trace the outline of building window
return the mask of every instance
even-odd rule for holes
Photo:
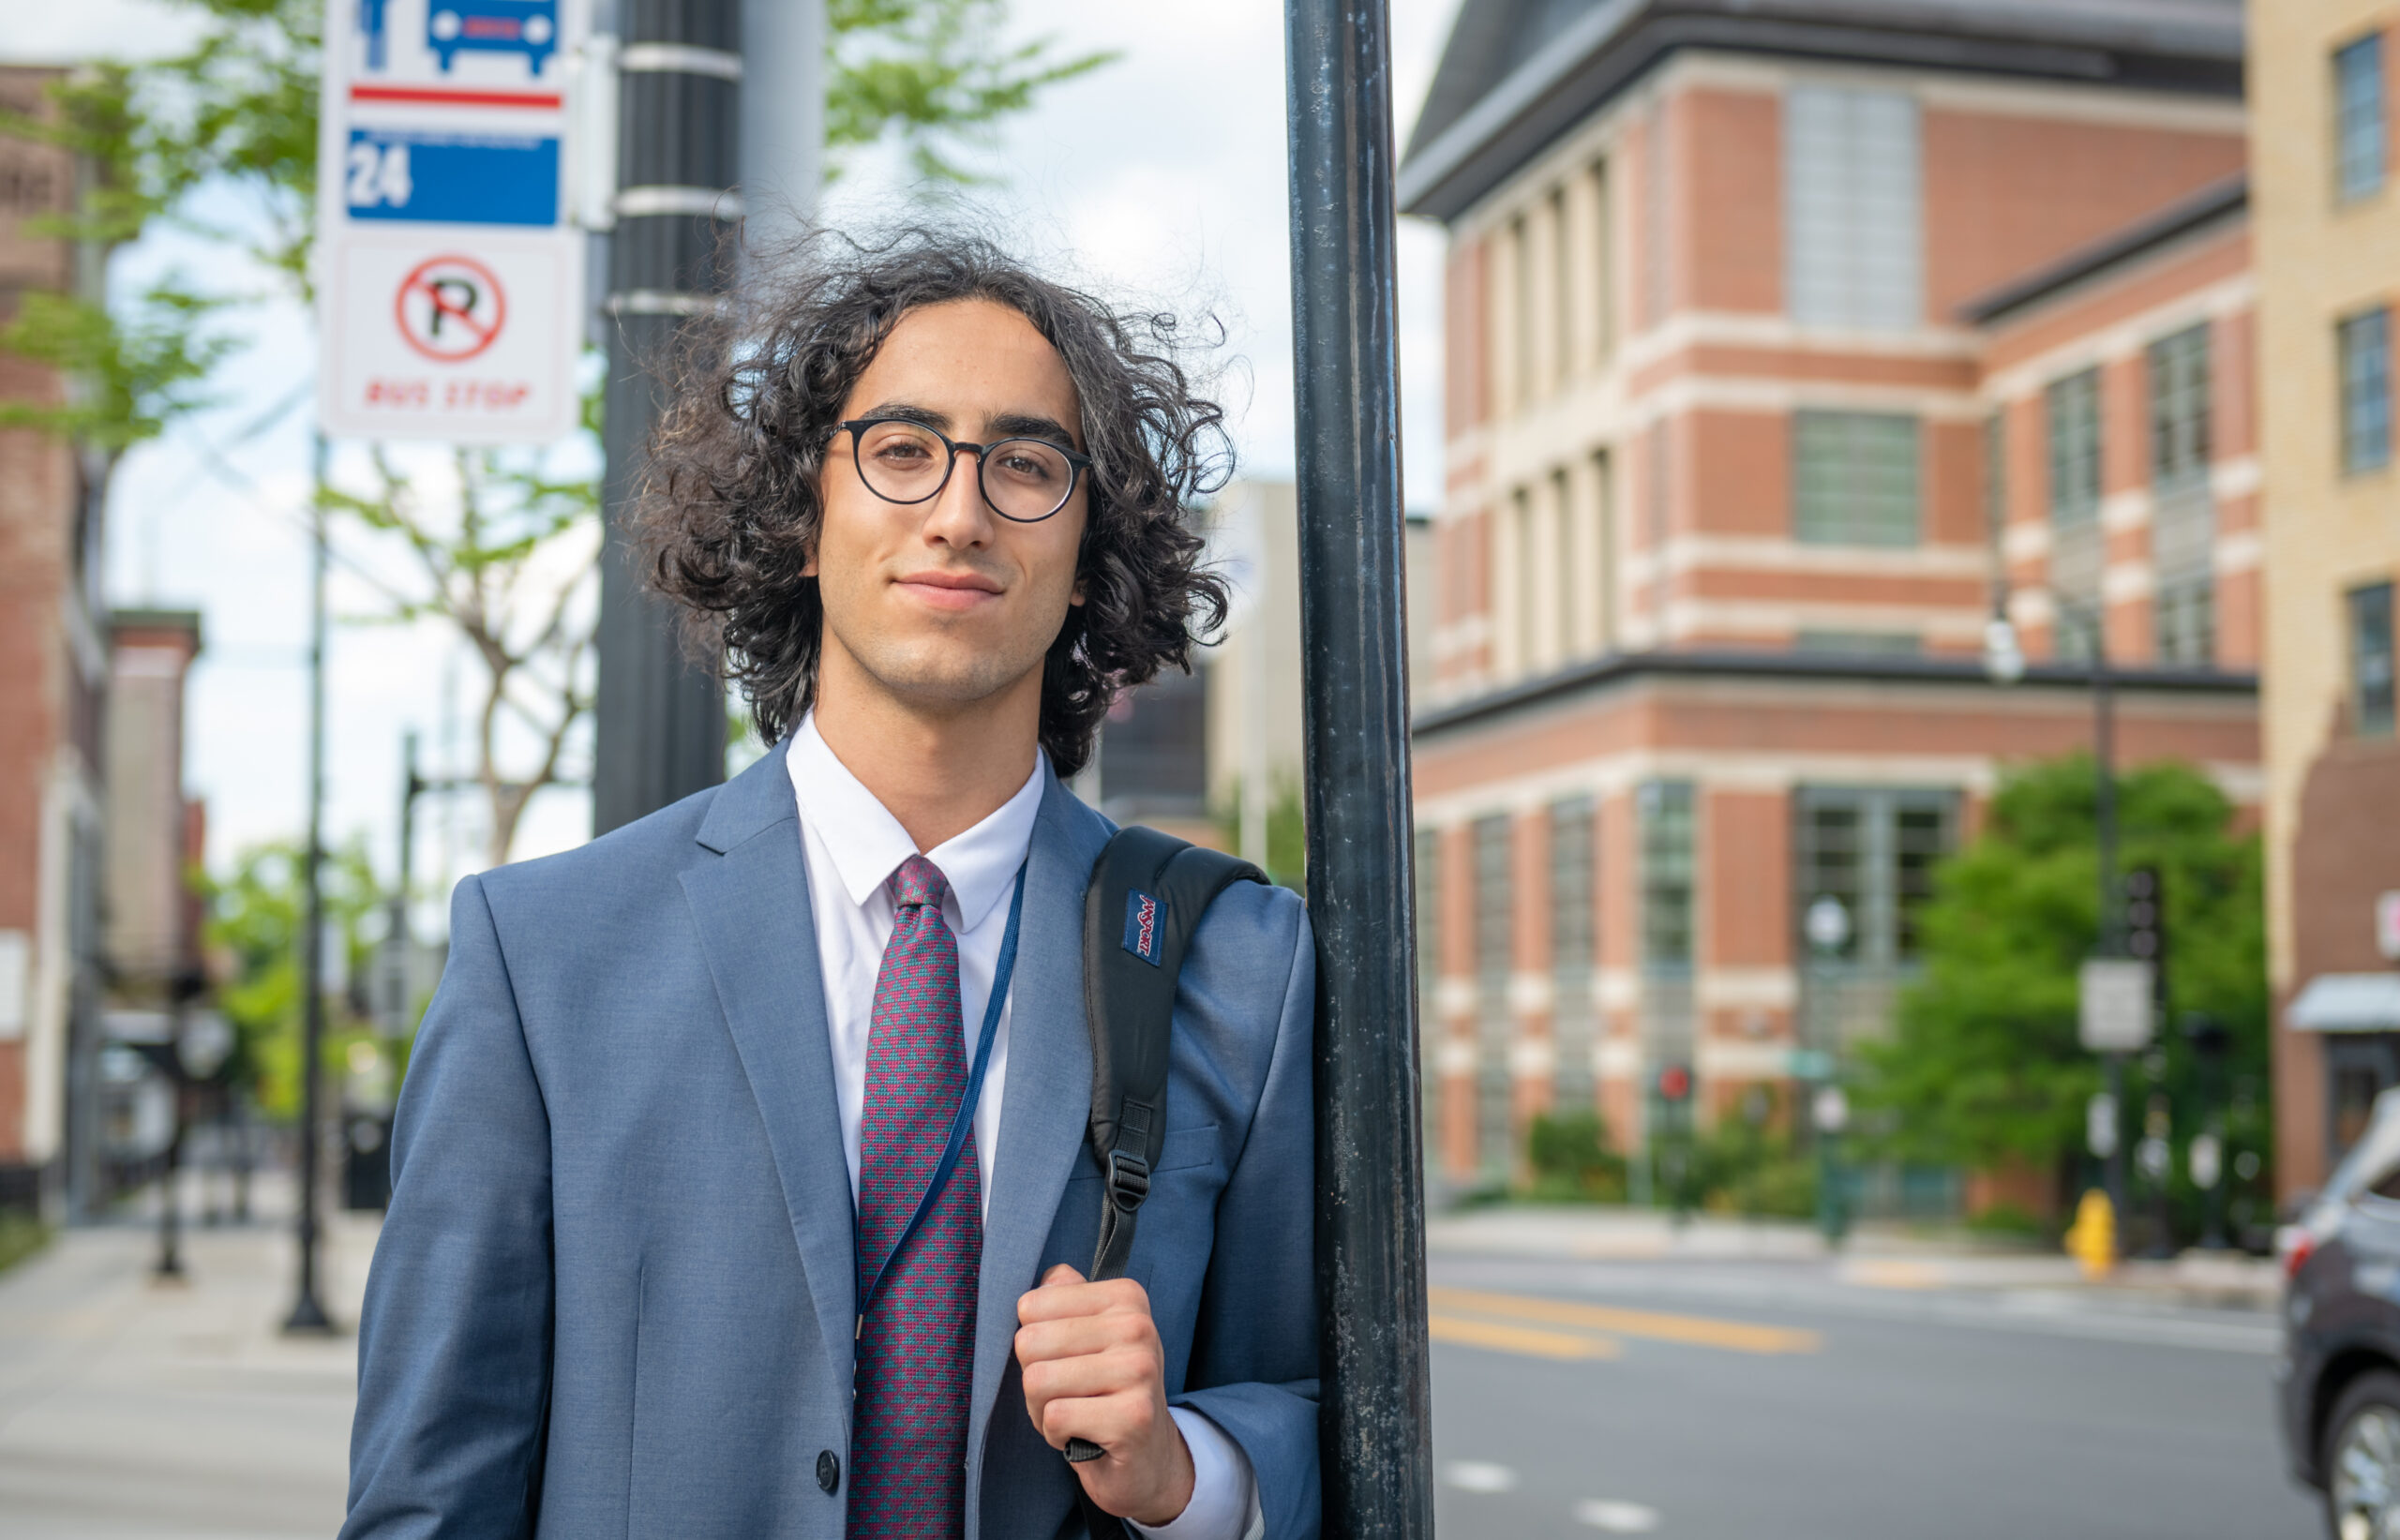
[[[1538,653],[1538,603],[1540,563],[1536,546],[1537,524],[1531,488],[1520,487],[1511,496],[1511,534],[1514,549],[1513,595],[1507,619],[1512,623],[1516,650],[1515,672],[1522,677],[1537,671]]]
[[[1615,235],[1610,168],[1605,160],[1593,163],[1588,176],[1595,217],[1589,231],[1593,238],[1594,294],[1593,336],[1597,364],[1604,366],[1613,354],[1616,324]]]
[[[2376,32],[2337,50],[2332,56],[2334,97],[2334,154],[2336,194],[2343,202],[2365,197],[2380,189],[2385,174],[2386,112],[2381,34]]]
[[[2391,460],[2392,411],[2389,309],[2379,307],[2337,322],[2341,407],[2341,462],[2344,471],[2353,473],[2387,467]]]
[[[1552,338],[1552,380],[1555,387],[1563,388],[1572,377],[1576,361],[1575,324],[1577,310],[1573,296],[1575,269],[1571,258],[1572,226],[1569,221],[1568,190],[1564,185],[1553,187],[1548,198],[1551,256],[1551,284],[1552,313],[1545,329]]]
[[[1589,1111],[1594,1103],[1591,1049],[1595,1034],[1592,982],[1597,951],[1597,859],[1595,806],[1590,797],[1577,797],[1553,803],[1549,810],[1551,934],[1552,965],[1553,1104],[1563,1111]]]
[[[2054,526],[2072,526],[2097,522],[2101,492],[2100,379],[2096,366],[2051,383],[2046,393],[2048,441],[2050,518]]]
[[[1554,624],[1555,657],[1562,663],[1577,655],[1585,557],[1579,507],[1575,501],[1573,481],[1568,470],[1563,466],[1553,471],[1551,479],[1552,516],[1555,537],[1551,585],[1555,608]]]
[[[1513,924],[1515,895],[1511,859],[1512,825],[1505,815],[1478,819],[1472,827],[1475,959],[1478,1010],[1477,1034],[1477,1142],[1478,1162],[1486,1179],[1505,1180],[1513,1163],[1512,1087],[1509,1051],[1515,1033],[1508,990],[1513,965]]]
[[[1814,959],[1885,965],[1913,962],[1919,950],[1918,912],[1932,894],[1934,868],[1956,847],[1957,800],[1950,791],[1804,787],[1797,793],[1796,919],[1801,954]],[[1812,919],[1810,910],[1828,900],[1839,906],[1838,920],[1822,910]]]
[[[1522,411],[1535,397],[1537,318],[1533,241],[1524,217],[1521,216],[1511,222],[1509,237],[1513,295],[1513,321],[1511,345],[1514,355],[1515,407]]]
[[[1912,329],[1922,320],[1922,226],[1918,112],[1913,99],[1897,93],[1801,85],[1787,93],[1784,111],[1787,300],[1792,320],[1804,324],[1882,329]]]
[[[2053,382],[2046,390],[2049,509],[2051,530],[2050,585],[2055,602],[2055,651],[2063,659],[2084,659],[2093,656],[2099,641],[2101,582],[2105,551],[2100,529],[2101,474],[2100,374],[2094,366]]]
[[[2210,482],[2212,389],[2209,327],[2202,322],[2151,344],[2147,355],[2150,410],[2151,469],[2153,501],[2152,553],[2154,576],[2154,649],[2160,663],[2198,667],[2213,659],[2213,556],[2217,523]]]
[[[2356,589],[2348,595],[2353,729],[2362,736],[2392,736],[2395,722],[2395,675],[2393,608],[2393,585],[2388,582]]]
[[[1913,417],[1892,414],[1805,411],[1793,413],[1793,536],[1804,543],[1885,546],[1912,546],[1918,542],[1920,486],[1919,426]]]
[[[1694,787],[1684,782],[1655,782],[1642,785],[1637,797],[1642,845],[1642,960],[1647,965],[1671,969],[1688,968],[1693,961],[1696,859],[1696,827]]]
[[[1598,640],[1603,652],[1613,652],[1619,644],[1617,556],[1614,486],[1612,456],[1606,450],[1595,453],[1591,462],[1595,521],[1593,536],[1596,580],[1598,588]]]

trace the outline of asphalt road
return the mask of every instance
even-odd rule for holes
[[[1858,1282],[1825,1262],[1582,1262],[1435,1256],[1433,1263],[1433,1372],[1438,1531],[1447,1537],[1646,1533],[1688,1540],[2303,1540],[2323,1533],[2315,1499],[2286,1477],[2272,1415],[2272,1316],[2257,1310],[2194,1308],[2097,1300],[2074,1290],[1946,1289],[1899,1272],[1882,1287]]]

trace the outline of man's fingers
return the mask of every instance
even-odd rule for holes
[[[1149,1314],[1147,1293],[1139,1282],[1127,1278],[1094,1283],[1087,1283],[1062,1263],[1046,1274],[1041,1286],[1019,1296],[1018,1314],[1021,1324],[1118,1312]]]
[[[1140,1444],[1153,1431],[1154,1402],[1139,1389],[1128,1389],[1097,1396],[1055,1398],[1045,1402],[1036,1414],[1042,1436],[1054,1448],[1063,1448],[1070,1438],[1080,1437],[1113,1452]]]

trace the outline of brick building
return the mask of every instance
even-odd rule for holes
[[[1435,529],[1432,680],[1419,685],[1415,750],[1431,1146],[1452,1180],[1493,1180],[1519,1159],[1527,1118],[1545,1106],[1598,1106],[1620,1144],[1652,1126],[1659,1070],[1687,1066],[1703,1121],[1757,1084],[1784,1083],[1882,1031],[1912,963],[1912,910],[2009,762],[2089,746],[2091,649],[2101,640],[2119,677],[2119,755],[2197,762],[2243,801],[2258,798],[2259,549],[2239,0],[1961,7],[1921,0],[1561,4],[1466,0],[1402,163],[1402,207],[1448,227],[1448,480]],[[1995,613],[2010,617],[2031,665],[2013,688],[1995,682],[1983,654]]]
[[[2253,127],[2262,366],[2276,387],[2262,401],[2261,469],[2269,504],[2267,666],[2263,679],[2270,961],[2278,1014],[2274,1041],[2278,1184],[2286,1192],[2317,1187],[2364,1126],[2378,1094],[2400,1083],[2400,738],[2394,738],[2394,591],[2400,584],[2400,481],[2393,456],[2392,313],[2400,299],[2400,155],[2389,84],[2400,64],[2400,7],[2370,0],[2276,0],[2254,7]]]
[[[35,431],[0,429],[0,1203],[53,1198],[64,1189],[69,1143],[87,1147],[86,1131],[68,1129],[70,1062],[88,1075],[92,1055],[73,1051],[95,1040],[102,975],[100,932],[101,807],[99,745],[108,654],[97,481],[73,451]],[[67,244],[24,229],[28,220],[67,211],[75,193],[77,169],[70,154],[52,147],[0,137],[0,321],[14,315],[26,290],[68,290],[79,282],[75,253]],[[55,401],[65,385],[46,369],[0,353],[0,399]],[[0,108],[38,116],[51,111],[43,90],[57,70],[0,67]]]

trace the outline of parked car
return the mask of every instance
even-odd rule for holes
[[[2334,1540],[2378,1540],[2400,1533],[2400,1087],[2378,1097],[2367,1129],[2323,1189],[2277,1236],[2288,1279],[2284,1312],[2286,1348],[2276,1367],[2287,1453],[2295,1477],[2324,1491],[2329,1532]]]

